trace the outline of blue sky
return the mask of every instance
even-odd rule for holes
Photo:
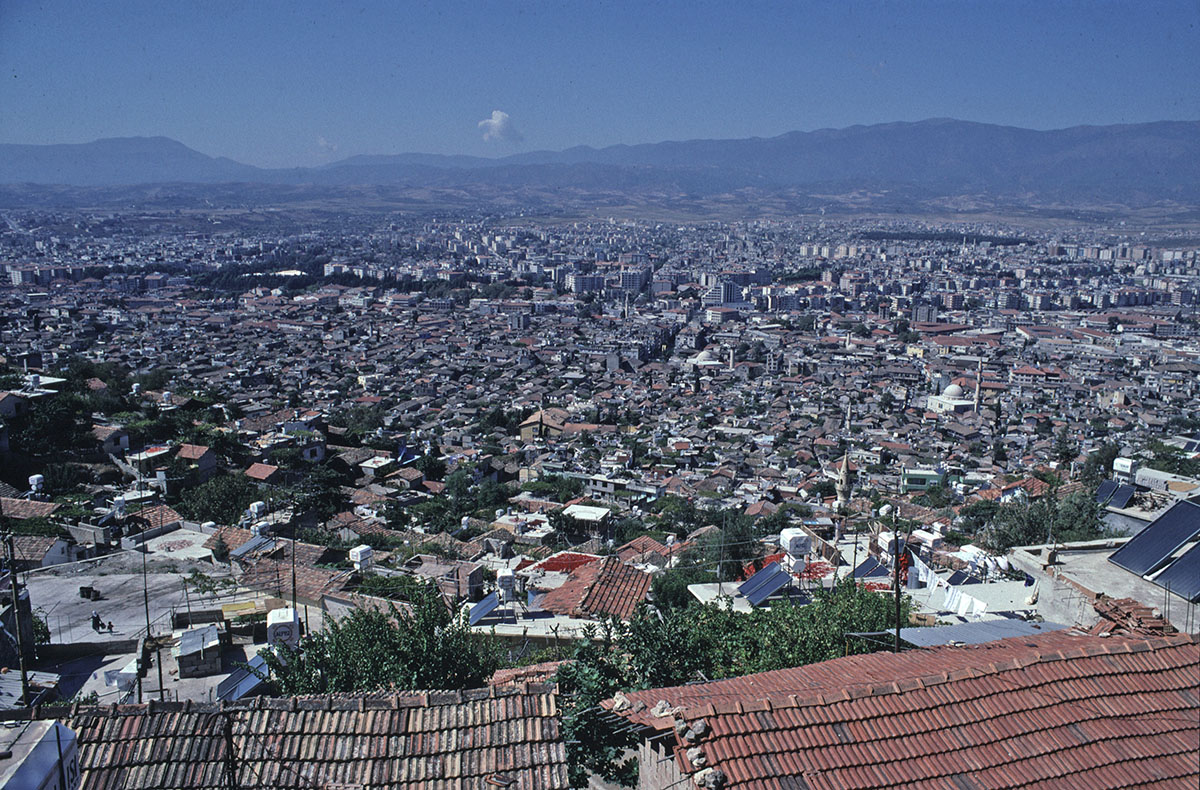
[[[1200,1],[1156,2],[1016,2],[973,0],[946,2],[550,2],[232,2],[119,2],[4,0],[0,2],[0,143],[82,142],[103,137],[165,134],[203,152],[262,166],[312,165],[362,153],[435,152],[494,156],[529,150],[681,139],[771,136],[794,130],[946,117],[1036,128],[1200,118]]]

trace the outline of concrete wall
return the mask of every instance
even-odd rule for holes
[[[88,641],[79,641],[68,643],[55,643],[39,645],[37,650],[39,659],[51,661],[69,660],[86,656],[103,655],[116,655],[134,653],[139,652],[140,639],[127,639],[125,640]]]
[[[178,656],[177,661],[180,677],[202,677],[220,673],[222,668],[221,650],[218,646],[210,649],[184,656]]]
[[[121,548],[125,550],[134,550],[144,542],[152,538],[180,529],[183,522],[176,521],[162,525],[158,527],[153,527],[133,536],[127,537],[121,539]]]

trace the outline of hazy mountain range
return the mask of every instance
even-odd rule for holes
[[[931,197],[969,195],[1048,202],[1094,202],[1143,205],[1167,201],[1190,203],[1200,202],[1200,121],[1173,121],[1041,131],[952,120],[936,120],[787,133],[777,137],[730,140],[700,140],[534,152],[499,158],[413,154],[357,156],[316,168],[265,169],[204,155],[166,137],[118,138],[73,145],[0,145],[0,184],[66,185],[92,187],[144,184],[248,184],[329,187],[364,185],[446,188],[488,187],[624,191],[665,190],[703,196],[740,190],[830,192],[860,190]]]

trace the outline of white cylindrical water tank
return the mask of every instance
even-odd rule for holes
[[[267,642],[271,645],[286,644],[293,648],[297,648],[299,641],[299,618],[296,610],[289,607],[274,610],[268,613],[267,620]]]
[[[371,546],[363,544],[350,549],[349,558],[354,564],[356,570],[365,570],[371,567],[373,554],[373,550]]]
[[[508,568],[503,568],[497,571],[497,586],[501,593],[502,600],[512,600],[515,590],[515,576],[513,571]]]
[[[251,504],[249,510],[253,517],[258,517],[266,513],[267,509],[266,503],[262,501],[257,501],[252,503]]]
[[[797,528],[785,528],[780,535],[780,546],[787,554],[793,557],[803,557],[812,551],[812,539],[804,530]]]
[[[40,474],[34,474],[28,478],[31,491],[36,492],[42,491],[44,484],[44,476]]]

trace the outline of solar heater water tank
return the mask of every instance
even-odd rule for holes
[[[781,531],[780,538],[780,546],[789,556],[798,558],[809,554],[812,550],[813,545],[811,536],[801,529],[797,528],[788,528]]]
[[[512,601],[515,593],[515,585],[516,581],[514,573],[510,568],[503,568],[497,571],[497,585],[501,593],[501,598],[505,601]]]
[[[273,610],[267,614],[267,643],[273,646],[281,644],[285,644],[293,648],[297,648],[299,641],[299,620],[297,610],[293,608],[288,607]]]
[[[363,544],[352,548],[349,553],[349,558],[354,564],[355,570],[366,570],[371,567],[373,554],[373,550],[371,546]]]
[[[1121,482],[1128,482],[1132,479],[1138,468],[1138,464],[1135,460],[1124,457],[1119,457],[1113,460],[1113,474],[1115,478]]]

